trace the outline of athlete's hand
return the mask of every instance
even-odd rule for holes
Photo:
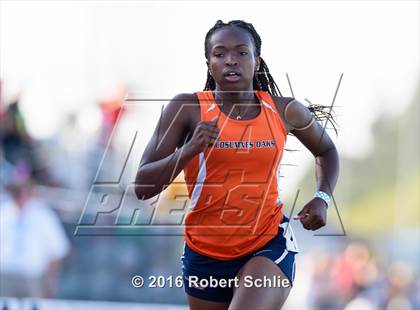
[[[322,199],[315,197],[305,205],[299,213],[293,218],[296,220],[300,220],[304,228],[308,230],[316,230],[326,225],[327,211],[327,205]]]
[[[217,139],[219,135],[220,131],[217,125],[219,118],[218,116],[209,121],[200,121],[197,125],[194,132],[192,137],[186,145],[188,151],[195,155],[203,151],[208,146],[213,144]]]

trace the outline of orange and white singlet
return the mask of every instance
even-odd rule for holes
[[[185,222],[185,241],[191,249],[203,255],[222,260],[230,260],[246,255],[263,246],[275,236],[283,216],[282,212],[283,204],[279,198],[278,180],[280,162],[287,136],[286,129],[270,94],[264,91],[256,91],[261,110],[256,118],[248,120],[235,120],[226,116],[215,102],[212,91],[196,92],[199,99],[202,121],[210,121],[219,115],[218,127],[221,132],[216,142],[194,157],[184,168],[184,174],[191,203]]]

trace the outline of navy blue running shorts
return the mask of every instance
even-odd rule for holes
[[[186,244],[184,246],[184,252],[181,258],[182,262],[182,266],[184,286],[186,293],[194,297],[206,300],[221,302],[230,302],[233,296],[233,288],[238,286],[239,280],[236,276],[239,271],[252,257],[259,256],[265,256],[274,262],[283,272],[287,278],[280,281],[274,276],[261,279],[254,279],[250,276],[244,277],[244,285],[262,287],[269,287],[292,286],[295,275],[295,255],[299,250],[288,218],[284,215],[282,222],[279,226],[278,234],[265,245],[253,252],[243,257],[231,260],[218,260],[198,253],[193,250]]]

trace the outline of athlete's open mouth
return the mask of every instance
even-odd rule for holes
[[[230,70],[226,72],[225,71],[224,76],[240,76],[241,74],[237,71]]]
[[[230,82],[235,82],[239,80],[241,75],[240,73],[236,71],[231,71],[231,70],[227,72],[224,75],[226,80]]]

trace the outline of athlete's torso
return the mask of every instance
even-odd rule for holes
[[[219,116],[220,137],[213,147],[209,147],[192,159],[184,169],[184,174],[192,204],[185,220],[185,240],[192,249],[205,255],[224,260],[233,259],[247,254],[268,242],[277,232],[277,228],[282,218],[282,204],[278,196],[278,183],[279,169],[288,130],[279,110],[271,96],[266,92],[259,91],[255,93],[259,99],[260,111],[256,117],[248,120],[234,120],[224,114],[214,100],[213,92],[198,92],[199,110],[197,122],[192,122],[195,126],[200,120],[209,121]]]

